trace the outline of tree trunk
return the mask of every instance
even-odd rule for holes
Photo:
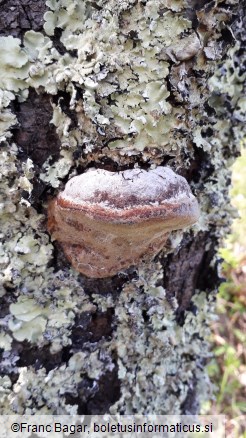
[[[98,0],[85,2],[78,0],[51,2],[2,0],[0,26],[2,52],[0,56],[1,148],[1,231],[2,243],[0,254],[2,269],[1,311],[2,331],[0,335],[2,388],[1,413],[101,414],[106,412],[172,414],[198,413],[201,400],[211,398],[212,388],[203,369],[210,355],[207,337],[209,321],[214,317],[214,297],[219,281],[217,248],[228,229],[233,212],[228,201],[229,166],[238,153],[245,117],[245,99],[243,95],[243,47],[245,43],[245,4],[236,0],[216,1],[177,0],[145,1]],[[71,177],[93,167],[116,172],[133,168],[148,169],[166,165],[186,178],[200,205],[201,215],[197,224],[187,230],[172,232],[164,249],[151,260],[132,266],[115,276],[102,279],[88,278],[71,267],[58,243],[52,240],[47,230],[47,206]]]

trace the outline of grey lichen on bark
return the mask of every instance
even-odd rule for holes
[[[101,413],[105,412],[170,414],[196,412],[202,399],[211,397],[211,386],[203,369],[209,355],[207,337],[209,320],[214,317],[213,302],[218,279],[216,250],[218,243],[227,231],[233,213],[228,200],[229,166],[238,152],[245,119],[245,100],[243,93],[245,74],[242,70],[244,8],[242,2],[231,0],[212,2],[188,1],[114,1],[47,0],[42,29],[33,4],[29,10],[27,31],[16,31],[17,25],[8,33],[0,21],[1,43],[0,65],[1,207],[1,307],[2,329],[0,336],[2,382],[1,413]],[[148,264],[143,262],[114,277],[101,280],[88,279],[73,270],[64,257],[60,247],[51,242],[46,223],[46,208],[49,199],[55,197],[69,178],[91,167],[103,168],[113,171],[137,168],[150,169],[160,165],[167,165],[187,179],[200,204],[202,214],[198,224],[185,232],[177,231],[171,235],[167,248]]]

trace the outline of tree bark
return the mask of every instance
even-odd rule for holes
[[[207,338],[209,322],[214,316],[214,296],[219,284],[217,247],[228,230],[233,212],[229,203],[230,165],[238,153],[245,120],[243,56],[245,45],[245,3],[234,0],[218,1],[107,1],[84,2],[77,0],[51,2],[1,0],[0,39],[3,50],[0,61],[1,145],[1,213],[2,246],[0,252],[2,271],[1,309],[2,331],[0,335],[2,388],[1,413],[101,414],[107,412],[131,413],[180,414],[198,413],[202,400],[211,398],[212,388],[204,369],[210,354]],[[68,179],[92,167],[115,171],[136,167],[148,169],[160,165],[167,165],[186,178],[200,205],[201,215],[199,222],[189,230],[172,232],[165,248],[155,258],[105,279],[90,279],[72,269],[58,244],[52,240],[47,231],[47,204],[64,186]]]

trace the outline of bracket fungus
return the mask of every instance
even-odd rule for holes
[[[184,228],[196,222],[199,216],[199,208],[196,199],[193,195],[187,182],[184,178],[174,173],[169,167],[158,167],[150,171],[135,169],[117,172],[111,172],[100,169],[92,169],[81,175],[76,176],[69,180],[64,189],[49,205],[48,214],[48,229],[54,239],[59,241],[67,257],[75,269],[88,277],[101,278],[114,275],[121,270],[137,264],[144,256],[153,256],[159,252],[164,245],[171,231]]]

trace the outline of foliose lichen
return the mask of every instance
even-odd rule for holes
[[[231,19],[237,1],[212,4],[210,10],[200,7],[193,15],[185,0],[166,0],[145,2],[104,0],[82,2],[78,0],[48,0],[43,32],[27,31],[23,39],[1,36],[0,75],[0,138],[1,142],[0,171],[0,226],[1,300],[2,332],[0,336],[0,348],[4,351],[0,371],[11,374],[1,378],[1,413],[78,413],[78,400],[86,401],[88,397],[96,396],[102,376],[117,371],[121,389],[119,397],[110,404],[109,412],[180,413],[189,392],[197,385],[199,397],[208,397],[210,388],[202,369],[203,359],[209,356],[206,338],[209,318],[213,318],[211,299],[201,290],[196,290],[193,299],[196,312],[186,310],[183,325],[177,324],[176,313],[178,304],[174,296],[171,302],[163,285],[162,265],[158,261],[139,267],[134,281],[126,281],[120,294],[101,294],[99,290],[91,296],[76,272],[58,260],[56,270],[52,264],[55,252],[46,229],[44,209],[36,208],[32,197],[39,182],[52,192],[63,187],[64,180],[77,174],[79,170],[105,162],[124,168],[145,165],[153,168],[167,161],[171,167],[189,177],[192,189],[198,198],[202,213],[199,223],[193,229],[194,235],[213,229],[216,237],[221,238],[228,228],[228,214],[233,215],[228,200],[229,165],[242,137],[245,114],[245,99],[241,96],[245,77],[240,70],[238,45],[234,46],[207,86],[207,80],[213,73],[225,50],[222,33]],[[59,158],[55,161],[51,155],[40,167],[23,154],[19,143],[13,141],[13,132],[19,122],[13,112],[13,104],[18,105],[28,99],[30,89],[49,94],[53,111],[51,120],[60,140]],[[97,312],[106,312],[114,307],[111,334],[94,341],[85,336],[82,348],[73,343],[75,322],[83,319],[82,329],[87,333],[88,319]],[[170,252],[177,250],[184,234],[177,231],[170,239]],[[31,351],[30,363],[26,364],[22,354],[27,344]],[[198,170],[192,169],[200,156],[204,167]],[[45,365],[35,361],[35,348],[39,348],[39,358]],[[56,359],[62,351],[66,351],[65,359]],[[197,171],[197,179],[191,174]]]

